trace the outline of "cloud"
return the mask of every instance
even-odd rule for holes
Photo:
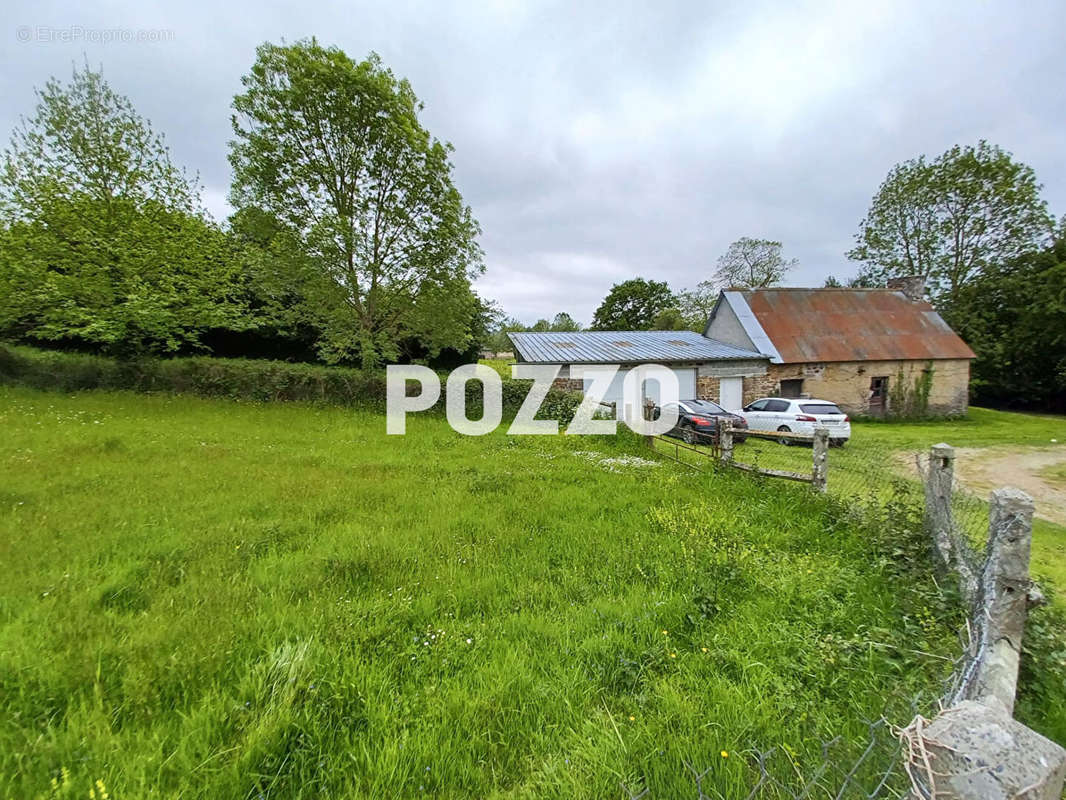
[[[1066,165],[1061,157],[1061,124],[1066,115],[1060,35],[1066,28],[1066,6],[1053,0],[1023,4],[810,2],[801,4],[668,2],[536,3],[502,0],[485,3],[331,3],[297,7],[276,2],[190,3],[165,9],[117,0],[72,12],[66,4],[17,0],[6,15],[12,27],[0,46],[7,67],[0,78],[6,99],[0,121],[8,129],[33,106],[32,87],[87,57],[167,136],[176,160],[201,175],[206,206],[219,218],[227,214],[229,105],[260,43],[315,35],[359,58],[374,49],[398,74],[408,77],[425,105],[423,121],[436,136],[453,142],[457,184],[482,225],[487,269],[478,289],[528,321],[564,310],[587,323],[611,284],[640,274],[682,288],[706,278],[729,243],[743,235],[780,239],[801,264],[790,283],[818,286],[828,273],[845,276],[856,270],[843,256],[875,190],[893,163],[987,137],[1035,168],[1053,212],[1066,213]],[[19,42],[18,26],[170,30],[171,39],[157,43]]]

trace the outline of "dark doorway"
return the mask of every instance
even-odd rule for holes
[[[887,408],[887,399],[889,378],[884,376],[871,378],[870,387],[869,413],[873,416],[883,416]]]
[[[803,379],[785,379],[780,381],[780,387],[781,397],[786,398],[799,398],[802,396],[803,384]]]

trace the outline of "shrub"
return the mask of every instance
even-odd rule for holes
[[[0,384],[28,386],[36,389],[67,392],[89,390],[124,390],[140,392],[166,392],[261,402],[304,402],[384,410],[386,394],[385,372],[276,361],[195,357],[164,359],[146,358],[126,361],[91,355],[42,350],[20,346],[0,346]],[[552,389],[542,405],[537,418],[559,420],[561,424],[569,423],[581,399],[581,394]],[[505,416],[514,416],[526,396],[532,381],[504,379],[503,384],[503,404]],[[468,417],[477,417],[481,412],[482,395],[480,382],[470,381],[466,386]],[[442,412],[445,402],[445,382],[442,375],[442,396],[435,409]]]

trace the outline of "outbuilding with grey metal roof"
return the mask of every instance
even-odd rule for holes
[[[620,401],[625,375],[634,365],[659,364],[670,368],[677,376],[682,399],[711,399],[731,410],[740,408],[742,380],[746,377],[755,378],[766,375],[770,357],[755,349],[735,346],[689,331],[584,331],[577,332],[510,333],[509,337],[514,345],[516,360],[521,363],[559,365],[560,369],[556,382],[559,387],[583,391],[589,380],[571,376],[570,366],[589,365],[616,365],[620,368],[604,400],[610,402]]]

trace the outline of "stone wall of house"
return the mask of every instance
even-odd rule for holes
[[[778,390],[778,379],[770,373],[759,375],[748,375],[743,377],[743,404],[745,405],[757,399],[775,394]],[[699,399],[710,400],[719,403],[720,397],[720,378],[716,376],[698,376],[697,381],[697,393]]]
[[[697,399],[706,400],[717,401],[719,397],[719,378],[710,376],[697,376]]]
[[[928,413],[936,415],[962,415],[968,408],[969,360],[959,360],[840,362],[771,365],[768,375],[762,377],[744,378],[744,400],[746,404],[759,397],[780,395],[780,381],[791,379],[803,379],[802,394],[835,402],[846,412],[852,414],[866,414],[870,412],[870,384],[873,377],[886,377],[888,382],[889,414],[892,410],[891,402],[901,377],[908,391],[912,391],[916,380],[931,363],[933,374],[929,396]]]
[[[553,388],[565,391],[583,391],[583,381],[581,380],[562,377],[557,377],[553,382]]]

